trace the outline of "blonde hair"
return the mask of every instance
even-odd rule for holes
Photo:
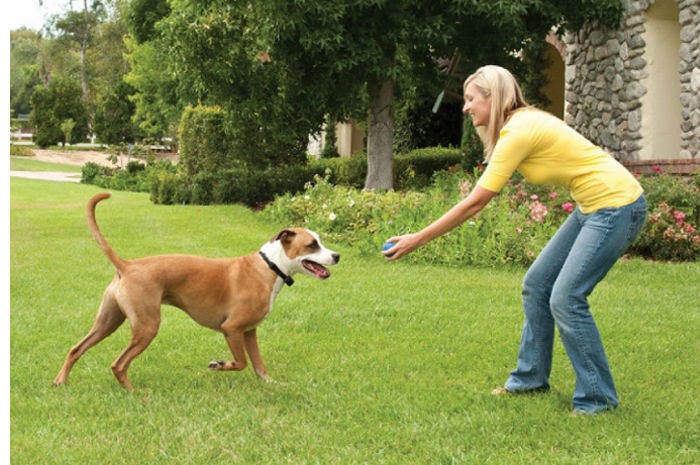
[[[476,130],[484,146],[485,162],[489,161],[502,129],[506,121],[515,110],[525,107],[529,107],[523,96],[521,89],[513,75],[507,69],[494,65],[487,65],[480,68],[465,80],[463,88],[465,94],[467,86],[473,82],[479,91],[486,97],[491,97],[491,110],[487,127],[477,127]]]

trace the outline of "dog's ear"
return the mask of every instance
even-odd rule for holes
[[[287,243],[291,242],[291,241],[296,235],[297,234],[293,231],[288,229],[283,229],[275,236],[269,242],[273,242],[278,240],[286,244]]]

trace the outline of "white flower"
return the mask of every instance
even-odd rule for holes
[[[329,218],[330,221],[334,221],[337,217],[335,213],[330,213]]]

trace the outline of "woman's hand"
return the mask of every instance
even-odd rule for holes
[[[382,252],[384,254],[388,261],[394,261],[412,252],[423,244],[418,233],[390,237],[387,242],[391,242],[395,243],[393,247],[387,250]]]

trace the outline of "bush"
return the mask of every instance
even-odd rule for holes
[[[175,204],[184,204],[191,203],[191,192],[182,175],[178,174],[172,163],[170,166],[162,165],[148,170],[148,180],[150,196],[151,201],[156,204],[164,204],[168,205]]]
[[[421,189],[430,185],[433,175],[438,172],[448,169],[453,166],[461,166],[465,159],[464,155],[461,149],[437,147],[431,148],[417,149],[402,155],[398,155],[394,157],[394,188],[398,190],[417,189]]]
[[[113,175],[113,171],[111,168],[105,167],[94,162],[87,162],[82,166],[81,173],[81,183],[97,185],[101,187],[106,187],[102,184],[105,182],[103,178]]]
[[[33,152],[29,147],[14,144],[10,144],[10,155],[13,156],[17,156],[28,157],[35,156]]]
[[[325,176],[328,175],[329,182],[333,184],[354,187],[359,189],[363,188],[367,174],[367,157],[365,152],[358,152],[349,157],[343,157],[313,160],[309,162],[308,171],[311,174],[302,182],[302,186],[307,182],[312,180],[315,175]]]
[[[650,212],[644,231],[634,246],[634,250],[642,256],[658,260],[677,261],[696,261],[700,256],[700,235],[694,225],[687,221],[687,217],[682,211],[676,210],[666,203],[662,202]]]
[[[461,166],[465,160],[465,156],[460,149],[438,147],[413,150],[405,154],[395,155],[393,169],[395,190],[421,189],[429,186],[433,175],[437,172],[448,169],[456,165]],[[310,161],[310,170],[312,174],[326,176],[326,171],[330,170],[327,180],[333,184],[360,188],[364,187],[367,174],[367,157],[365,152],[358,152],[350,157],[323,159]],[[304,181],[310,181],[313,177],[309,177]]]
[[[442,215],[469,192],[480,174],[477,169],[470,175],[457,168],[434,175],[432,186],[422,192],[393,192],[383,193],[365,192],[345,186],[333,186],[327,177],[318,177],[301,194],[281,196],[265,208],[263,214],[278,222],[307,226],[338,242],[343,242],[367,254],[377,254],[383,242],[391,236],[418,231]],[[483,211],[460,227],[434,241],[431,245],[418,249],[407,258],[413,261],[458,266],[529,265],[575,206],[566,191],[542,186],[524,185],[516,175],[505,187],[499,196],[493,199]],[[688,211],[696,212],[698,208],[696,178],[689,181],[656,178],[645,180],[651,199],[649,221],[640,238],[630,249],[628,253],[661,260],[699,260],[700,250],[697,223],[692,223],[689,215],[662,202],[655,204],[658,192],[667,191],[670,184],[687,205]],[[675,189],[686,188],[685,195]]]
[[[88,134],[88,113],[86,108],[81,102],[81,89],[77,83],[64,79],[53,79],[46,85],[37,86],[31,98],[32,109],[30,119],[35,128],[34,141],[38,146],[43,148],[60,143],[73,142],[85,140]],[[72,119],[71,129],[68,134],[62,130],[62,125],[67,127],[66,122]]]
[[[678,261],[696,261],[700,256],[700,235],[697,230],[700,223],[700,172],[686,177],[669,175],[665,173],[641,176],[640,181],[644,189],[649,207],[649,213],[647,223],[639,239],[632,247],[633,252],[648,258],[659,260]]]
[[[700,172],[686,176],[671,175],[666,173],[639,176],[639,180],[644,189],[649,206],[657,206],[664,203],[677,210],[681,211],[688,217],[689,221],[696,225],[700,224]]]
[[[332,186],[326,178],[317,177],[302,194],[281,196],[264,210],[264,215],[279,222],[304,225],[323,233],[324,237],[351,245],[364,253],[376,254],[387,237],[418,230],[440,216],[471,190],[477,175],[467,176],[461,170],[437,175],[432,186],[424,192],[393,192],[381,193],[361,191],[343,186]],[[409,256],[413,261],[459,266],[468,265],[529,264],[559,225],[570,203],[566,197],[555,191],[549,192],[541,202],[539,195],[527,192],[521,183],[512,183],[476,218],[459,228],[435,241],[433,245],[419,249]]]
[[[130,161],[124,169],[113,168],[100,165],[93,162],[89,162],[83,165],[81,173],[81,183],[96,185],[107,189],[133,191],[136,192],[152,192],[152,183],[159,178],[155,173],[159,171],[165,171],[171,173],[175,172],[174,164],[167,160],[162,160],[155,163],[145,165],[141,162],[137,161]]]
[[[179,162],[182,173],[189,179],[194,182],[196,177],[201,173],[206,173],[205,177],[213,174],[220,170],[234,167],[225,135],[225,113],[220,107],[214,107],[198,106],[186,108],[182,115],[179,130]]]

